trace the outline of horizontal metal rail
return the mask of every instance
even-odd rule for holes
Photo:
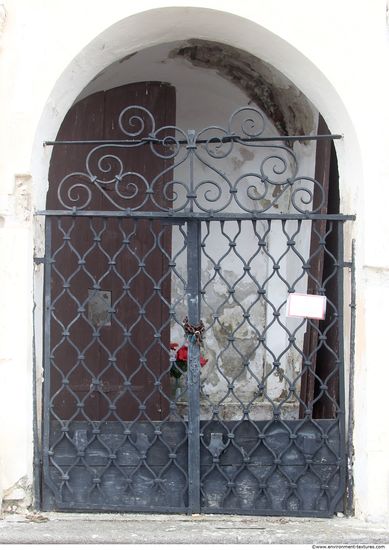
[[[143,219],[164,219],[185,221],[189,219],[196,219],[200,221],[216,220],[214,221],[243,220],[306,220],[355,221],[356,215],[332,214],[322,214],[308,213],[304,214],[264,213],[260,212],[244,213],[233,213],[189,212],[154,212],[123,210],[119,211],[109,211],[75,210],[44,210],[35,212],[34,216],[48,216],[87,217],[113,217],[124,218],[129,217]]]
[[[262,142],[291,141],[306,141],[329,140],[334,140],[343,139],[344,136],[340,134],[324,134],[320,135],[310,135],[276,136],[246,138],[235,135],[231,135],[220,138],[216,137],[208,139],[200,139],[195,141],[196,144],[223,143],[236,142],[245,142],[249,143]],[[165,145],[166,146],[170,145],[169,138],[176,144],[185,145],[189,143],[187,140],[176,140],[171,136],[167,136],[165,140],[149,137],[138,140],[125,139],[111,140],[66,140],[44,141],[42,146],[67,145],[129,145],[145,145],[149,143]]]

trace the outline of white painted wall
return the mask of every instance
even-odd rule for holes
[[[353,236],[357,238],[358,313],[356,351],[355,476],[356,511],[359,516],[374,520],[389,518],[389,437],[386,425],[386,390],[389,386],[384,312],[389,308],[389,217],[386,212],[389,197],[388,114],[389,74],[386,69],[389,50],[389,30],[387,25],[385,0],[328,1],[319,5],[308,0],[291,3],[287,0],[260,0],[253,2],[178,0],[172,8],[167,0],[145,0],[140,7],[125,0],[117,0],[108,6],[101,0],[56,0],[5,0],[6,18],[0,38],[0,222],[2,307],[0,313],[0,424],[1,484],[5,494],[19,479],[32,477],[32,359],[33,278],[32,247],[36,224],[17,212],[14,198],[18,181],[22,178],[30,188],[34,208],[44,207],[49,151],[42,148],[42,140],[54,138],[66,111],[92,78],[115,60],[151,45],[195,37],[224,42],[248,51],[271,64],[288,77],[303,91],[325,118],[332,132],[344,134],[344,141],[336,144],[339,162],[342,210],[359,216],[346,242]],[[38,295],[36,320],[39,339],[40,300]],[[42,360],[38,354],[38,369]]]

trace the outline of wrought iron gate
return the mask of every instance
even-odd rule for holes
[[[40,212],[46,216],[43,465],[43,509],[71,510],[192,512],[327,516],[342,508],[345,485],[343,336],[343,224],[352,217],[327,212],[327,186],[313,178],[300,175],[292,140],[318,139],[318,136],[266,138],[263,115],[249,106],[235,111],[225,129],[214,126],[196,133],[172,127],[157,128],[152,114],[142,106],[130,106],[120,113],[119,125],[126,139],[89,145],[84,171],[69,173],[58,182],[57,194],[62,209]],[[326,320],[286,317],[287,296],[297,291],[328,296]],[[160,159],[162,163],[150,179],[131,163],[140,154]],[[239,148],[252,162],[248,169],[233,173],[223,165]],[[202,345],[200,319],[205,323]]]

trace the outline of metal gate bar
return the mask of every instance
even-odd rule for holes
[[[192,513],[200,513],[200,413],[199,409],[200,405],[199,401],[200,387],[200,351],[195,342],[189,341],[188,370],[188,460],[189,482],[189,508]],[[200,258],[199,254],[200,246],[200,227],[198,222],[192,220],[188,222],[188,246],[187,250],[188,258],[188,315],[189,323],[196,326],[200,319],[200,302],[199,298],[200,280]]]
[[[119,124],[127,136],[138,137],[125,131],[120,123],[137,108],[151,121],[152,134],[131,140],[103,142],[84,141],[96,146],[86,155],[84,172],[71,172],[58,183],[59,209],[38,212],[46,217],[43,459],[44,509],[231,513],[309,516],[329,516],[341,508],[345,485],[345,424],[343,328],[343,224],[355,216],[322,213],[325,190],[319,181],[299,175],[296,153],[285,144],[304,136],[280,136],[280,145],[262,135],[263,114],[249,107],[239,109],[232,115],[225,130],[213,127],[197,132],[167,127],[156,129],[153,116],[147,109],[131,106],[120,113]],[[320,252],[333,270],[328,278],[336,280],[337,292],[324,325],[306,319],[290,327],[284,319],[286,298],[313,277],[310,262]],[[270,148],[257,173],[240,174],[235,180],[220,165],[236,146]],[[159,159],[174,160],[143,187],[125,181],[131,171],[131,152],[138,154],[140,145]],[[185,339],[182,323],[186,314],[191,325],[198,324],[202,315],[206,320],[208,354],[191,338]],[[222,308],[228,304],[237,309],[241,320],[230,327],[220,322]],[[320,243],[310,258],[303,250],[308,236],[315,231]],[[314,332],[317,343],[306,351],[301,340],[305,325]],[[313,381],[314,393],[301,397],[298,387],[304,374]],[[241,328],[246,327],[252,341],[245,353],[237,345]],[[319,400],[329,401],[333,414],[314,417]],[[122,170],[112,177],[102,167],[107,158],[118,163]],[[325,376],[320,374],[318,358],[323,349],[330,357]],[[173,170],[188,166],[188,181],[174,181]],[[241,375],[232,374],[228,353],[235,350]],[[223,261],[233,259],[241,272],[232,279]],[[295,379],[282,372],[286,360],[294,362]],[[246,399],[239,397],[239,391],[249,391],[256,383],[258,394]],[[242,229],[252,249],[250,258],[243,252]],[[284,351],[280,347],[275,329],[290,341]],[[317,294],[325,294],[327,281],[315,280]],[[249,321],[255,308],[261,308],[262,321]],[[284,397],[276,397],[276,376],[283,385]],[[93,209],[94,196],[103,196],[102,209]],[[208,393],[212,380],[227,389]],[[242,294],[242,281],[249,284],[253,296]],[[207,172],[201,181],[195,181],[198,166]],[[217,283],[226,294],[217,305]],[[330,247],[328,235],[336,235],[336,250]],[[93,154],[103,175],[93,172]],[[181,195],[173,191],[172,182],[181,186]],[[314,224],[324,221],[325,235]],[[217,129],[222,137],[205,137]],[[239,118],[240,135],[232,130]],[[273,173],[268,173],[268,162],[274,162]],[[290,273],[285,262],[292,258]],[[201,281],[207,272],[211,282]],[[340,136],[309,136],[314,139]],[[257,270],[269,271],[264,278]],[[253,130],[257,116],[259,129]]]
[[[338,501],[345,497],[346,473],[347,464],[346,463],[346,439],[345,416],[345,380],[344,357],[344,271],[345,267],[344,252],[344,222],[340,221],[337,226],[338,234],[337,238],[338,250],[337,258],[338,262],[337,280],[338,296],[338,324],[339,358],[338,378],[339,390],[339,409],[338,413],[340,433],[340,478],[339,489],[336,497]]]

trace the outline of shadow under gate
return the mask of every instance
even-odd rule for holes
[[[172,114],[154,116],[145,104],[128,106],[117,101],[108,124],[89,140],[69,139],[69,127],[75,128],[74,121],[98,112],[100,103],[92,96],[75,105],[65,120],[53,152],[49,208],[40,214],[46,218],[43,459],[42,493],[44,510],[86,510],[329,516],[342,509],[346,481],[343,335],[344,223],[353,217],[331,212],[330,182],[298,174],[298,160],[290,144],[303,136],[265,137],[263,114],[248,106],[234,112],[225,129],[211,127],[198,132],[185,132],[172,124]],[[327,312],[323,320],[287,317],[288,295],[297,292],[327,296]],[[237,145],[257,152],[269,148],[256,171],[243,172],[234,178],[221,167]],[[151,95],[174,93],[149,84]],[[281,203],[289,206],[283,213],[277,208]],[[326,136],[327,151],[334,136]]]

